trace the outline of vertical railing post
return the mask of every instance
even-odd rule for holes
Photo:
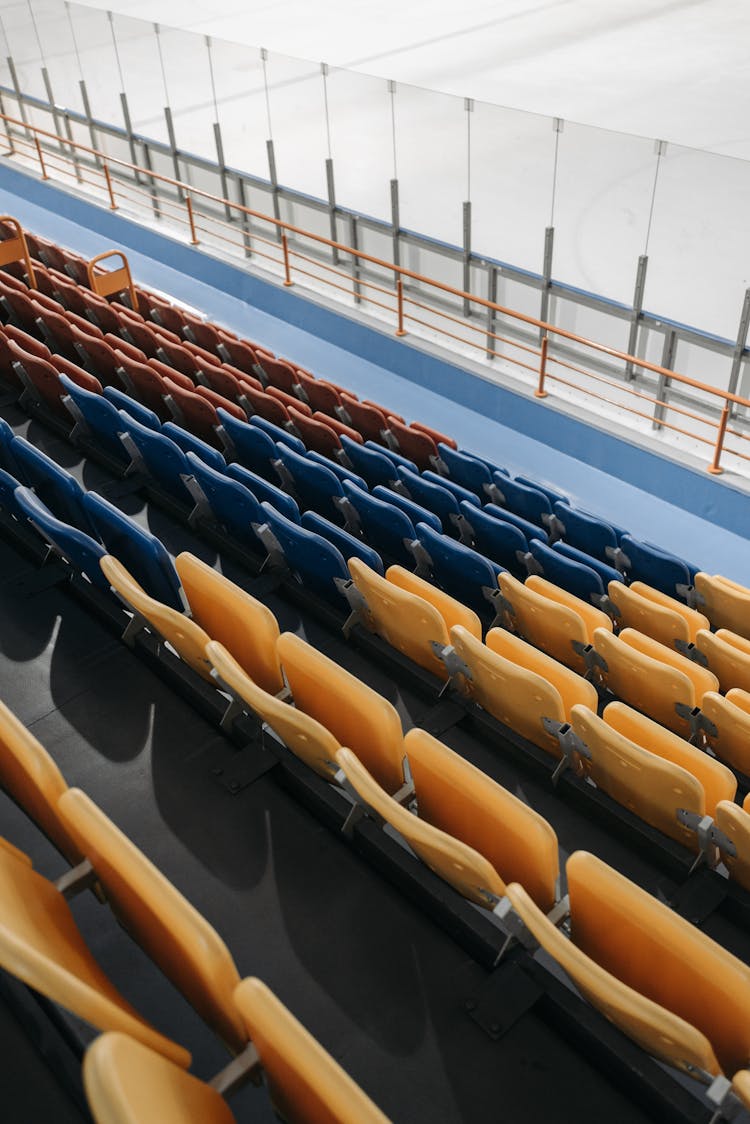
[[[540,399],[548,396],[548,392],[545,389],[546,370],[548,350],[548,335],[546,334],[542,337],[540,355],[539,380],[537,389],[534,393],[535,397]]]
[[[46,169],[43,153],[38,136],[35,133],[34,138],[35,144],[42,175],[42,179],[45,180],[49,179]]]
[[[199,241],[197,237],[194,215],[192,201],[190,194],[185,192],[185,200],[188,217],[192,245],[198,245]]]
[[[399,276],[396,281],[397,299],[398,325],[395,335],[401,338],[407,334],[404,325],[403,289],[403,279]]]
[[[287,232],[282,231],[281,235],[281,239],[283,254],[285,276],[284,285],[286,287],[291,287],[293,283],[291,276],[290,260],[289,255]]]
[[[730,413],[729,401],[725,401],[720,420],[713,460],[712,464],[708,468],[709,473],[715,475],[722,474],[724,470],[720,465],[720,459],[722,454],[723,444]]]
[[[110,201],[110,210],[117,210],[117,206],[110,172],[108,164],[105,160],[103,164],[103,170],[105,178]]]

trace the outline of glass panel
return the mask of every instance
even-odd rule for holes
[[[290,58],[282,55],[269,53],[267,64],[272,132],[279,183],[318,198],[327,198],[325,163],[328,152],[325,118],[323,80],[319,64]]]
[[[167,143],[168,137],[163,107],[166,103],[156,32],[154,24],[116,14],[113,18],[113,24],[133,132]],[[117,118],[118,122],[123,119],[121,114]]]
[[[559,281],[631,305],[639,255],[644,252],[656,161],[653,140],[565,122],[564,129],[560,134],[554,217],[553,277]]]
[[[337,202],[348,209],[387,222],[391,221],[390,181],[393,176],[393,143],[390,94],[386,80],[331,67],[327,79],[327,89]]]
[[[403,228],[421,233],[454,246],[463,244],[462,204],[467,198],[467,117],[463,99],[433,92],[400,83],[396,86],[395,107],[397,168],[399,184],[400,223]]]
[[[71,3],[69,11],[72,33],[76,44],[82,77],[85,81],[92,115],[103,122],[122,124],[122,109],[119,96],[121,89],[117,56],[115,52],[111,26],[106,12]]]
[[[212,38],[211,49],[218,110],[226,165],[265,179],[269,178],[267,150],[268,128],[262,62],[259,49]]]
[[[216,117],[213,99],[208,51],[205,37],[172,28],[160,27],[160,38],[166,85],[174,126],[177,148],[215,162],[216,150],[213,127]]]
[[[39,45],[30,14],[27,0],[19,1],[3,6],[2,16],[9,53],[13,60],[21,92],[46,100],[46,93],[41,72],[43,64]]]

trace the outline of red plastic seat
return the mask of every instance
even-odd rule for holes
[[[10,349],[9,344],[11,340],[19,349],[45,361],[50,362],[52,357],[50,352],[46,345],[24,331],[8,324],[0,332],[0,376],[8,382],[22,387],[24,385],[22,381],[13,369],[12,362],[18,359],[18,354]]]
[[[65,309],[92,322],[89,313],[91,306],[90,298],[91,294],[79,287],[68,277],[51,270],[48,276],[53,284],[53,291],[50,295],[58,299]]]
[[[184,340],[182,345],[194,359],[197,365],[202,371],[222,365],[222,360],[212,351],[202,347],[188,340]]]
[[[20,266],[20,262],[13,262],[5,265],[0,272],[0,281],[5,285],[29,295],[29,287],[26,280],[25,272],[20,268],[18,269],[12,268]],[[35,268],[35,275],[37,268],[46,273],[43,266],[39,266]]]
[[[76,324],[70,324],[70,331],[77,357],[78,362],[82,364],[88,372],[94,375],[107,385],[120,386],[120,381],[116,372],[119,365],[112,346],[104,338],[81,331]]]
[[[181,335],[184,324],[183,313],[168,301],[153,294],[148,294],[149,309],[147,314],[148,318],[160,326],[177,335]]]
[[[457,444],[455,440],[430,427],[418,422],[412,422],[410,428],[414,429],[427,435],[432,438],[435,443],[443,443],[453,449],[457,449]]]
[[[60,303],[60,299],[57,291],[60,283],[51,271],[38,264],[34,269],[37,292]],[[5,274],[4,279],[20,288],[26,288],[24,280],[10,274]],[[77,292],[76,286],[71,283],[69,277],[65,281],[66,285],[70,284],[73,290]]]
[[[227,363],[221,364],[221,370],[229,374],[239,382],[243,388],[247,385],[259,392],[264,390],[263,384],[256,377],[241,370]]]
[[[366,440],[371,440],[384,445],[383,433],[388,430],[388,423],[383,413],[376,407],[352,398],[346,393],[341,393],[341,405],[351,420],[351,424],[362,436]]]
[[[326,422],[309,417],[294,408],[290,408],[288,412],[290,419],[294,424],[307,448],[313,450],[330,459],[336,459],[336,453],[342,448],[338,435]]]
[[[97,338],[104,339],[100,329],[88,321],[70,312],[64,312],[58,304],[58,311],[54,312],[48,309],[42,310],[39,326],[42,335],[52,351],[63,355],[73,362],[79,362],[79,356],[76,348],[77,336],[73,336],[73,328],[77,330],[78,335],[91,336]]]
[[[86,298],[89,306],[88,317],[99,326],[105,334],[111,333],[119,337],[121,329],[121,319],[116,312],[105,299],[92,292],[86,292]]]
[[[247,415],[240,405],[226,397],[212,388],[204,385],[197,385],[195,388],[195,393],[206,399],[216,408],[222,408],[231,414],[239,420],[243,421],[247,421]],[[216,424],[220,424],[218,417]]]
[[[297,396],[287,392],[273,385],[269,385],[265,390],[266,394],[271,396],[282,402],[287,410],[291,408],[295,409],[307,416],[312,416],[312,411],[308,405],[300,400]]]
[[[70,415],[62,401],[65,391],[59,379],[58,368],[54,365],[57,360],[78,384],[88,390],[101,393],[101,386],[96,379],[72,364],[63,364],[62,357],[52,357],[50,362],[24,351],[12,340],[8,340],[8,348],[11,354],[11,360],[19,364],[31,385],[30,389],[24,381],[25,389],[32,394],[33,398],[44,405],[52,412],[70,422]]]
[[[257,377],[258,373],[258,367],[256,355],[256,351],[248,341],[231,337],[226,332],[220,331],[221,341],[218,347],[218,353],[225,361],[242,370]]]
[[[81,387],[93,393],[103,394],[101,381],[91,374],[83,370],[80,365],[69,361],[63,356],[56,354],[52,356],[51,365],[57,370],[58,374],[64,374]],[[61,395],[65,392],[61,389]]]
[[[393,417],[404,425],[406,420],[400,415],[399,415],[392,410],[381,405],[369,399],[363,399],[363,404],[368,405],[378,410],[386,417]]]
[[[214,324],[205,321],[189,313],[184,313],[183,335],[194,344],[217,356],[220,354],[217,349],[222,340],[222,333]]]
[[[321,412],[327,415],[335,416],[335,409],[341,405],[339,390],[327,381],[314,378],[298,369],[298,384],[305,395],[305,399],[314,412]]]
[[[438,452],[434,441],[431,436],[419,430],[414,429],[401,423],[395,416],[391,415],[388,419],[389,428],[397,439],[399,451],[406,457],[414,461],[420,469],[426,469],[434,466],[434,458],[438,458]]]
[[[161,341],[157,331],[143,322],[129,319],[121,316],[119,333],[126,342],[130,342],[150,358],[156,358]]]
[[[211,389],[233,403],[238,403],[239,399],[243,392],[243,380],[237,377],[223,366],[210,366],[204,372],[204,386]]]
[[[277,399],[262,391],[257,391],[248,384],[245,388],[245,396],[248,400],[253,413],[283,428],[289,419],[285,406]]]
[[[339,435],[344,434],[352,440],[363,445],[363,440],[362,436],[357,430],[335,418],[319,412],[314,412],[313,418],[326,425]]]
[[[265,374],[270,385],[274,386],[290,395],[294,393],[294,387],[297,381],[297,374],[294,366],[285,360],[276,358],[262,351],[256,351],[257,362]]]
[[[151,368],[157,372],[162,379],[169,378],[183,389],[191,391],[195,390],[195,385],[190,378],[173,368],[157,359],[148,359],[147,363]]]
[[[4,278],[0,280],[0,303],[6,316],[10,317],[10,322],[30,334],[39,336],[39,329],[36,322],[42,311],[42,306],[37,304],[26,292],[7,283]]]
[[[163,377],[147,363],[136,361],[120,350],[115,350],[118,365],[116,372],[126,392],[154,412],[162,421],[171,420],[171,414],[163,400],[164,390]]]
[[[193,384],[197,381],[200,373],[200,369],[193,356],[183,347],[179,344],[175,344],[159,334],[156,358],[189,378]]]
[[[119,350],[129,358],[134,361],[143,363],[147,362],[148,358],[142,351],[133,345],[126,342],[116,335],[108,333],[104,336],[104,340],[115,350]]]
[[[191,433],[205,441],[218,447],[220,443],[215,432],[220,423],[216,413],[216,406],[205,397],[192,390],[188,390],[169,378],[164,378],[163,383],[165,392],[169,397],[168,406],[178,424],[183,425]]]

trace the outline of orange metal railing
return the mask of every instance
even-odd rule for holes
[[[510,363],[534,375],[536,399],[549,397],[548,383],[557,383],[653,423],[655,414],[617,400],[624,395],[661,410],[657,426],[708,446],[713,450],[707,471],[716,475],[724,471],[720,461],[725,452],[750,464],[750,454],[724,445],[727,434],[749,442],[750,436],[728,425],[734,409],[750,409],[750,400],[458,288],[180,181],[0,113],[7,129],[13,127],[11,156],[25,151],[46,180],[56,172],[100,189],[110,209],[119,209],[118,199],[133,205],[133,197],[142,198],[172,222],[186,226],[191,246],[201,244],[200,234],[277,265],[286,287],[293,286],[295,276],[308,277],[394,316],[396,336],[406,336],[408,323],[424,327],[431,332]],[[696,412],[703,404],[697,399],[692,410],[571,362],[550,352],[553,340],[565,341],[581,350],[663,378],[707,396],[704,413]],[[484,310],[540,333],[540,347],[536,348],[423,302],[408,291],[406,282],[459,300],[471,310]],[[392,289],[327,264],[295,247],[308,242],[391,275]],[[617,395],[606,395],[549,370],[552,365],[617,391]],[[690,419],[715,434],[707,437],[665,418],[667,412]],[[241,227],[199,207],[202,202],[242,221]],[[247,226],[249,220],[268,225],[275,236],[269,239]],[[72,152],[94,158],[84,177]],[[174,199],[154,195],[156,184],[175,190]],[[475,336],[470,339],[443,326],[452,322]],[[112,175],[117,170],[133,174],[134,182],[123,182]],[[42,150],[42,141],[55,142],[55,152]],[[496,348],[514,348],[532,361]],[[432,319],[421,318],[414,310],[425,311]],[[384,302],[371,294],[377,292],[390,299]],[[151,190],[140,185],[149,182]]]

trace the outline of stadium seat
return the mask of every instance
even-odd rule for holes
[[[635,581],[629,587],[618,581],[609,583],[608,594],[619,615],[618,622],[621,627],[631,627],[667,646],[674,647],[695,643],[698,632],[709,627],[707,617],[681,602],[641,582]]]
[[[47,362],[51,361],[52,355],[48,348],[36,338],[21,330],[7,324],[0,329],[0,377],[15,388],[19,386],[23,388],[25,384],[13,368],[13,361],[21,361],[24,353],[28,353]],[[9,346],[10,341],[15,342],[17,350],[12,351]]]
[[[116,373],[126,392],[158,416],[161,421],[167,421],[173,416],[164,400],[164,383],[162,377],[147,363],[133,358],[118,348],[114,353],[117,360]]]
[[[621,1030],[658,1059],[690,1075],[734,1074],[750,1057],[750,973],[745,965],[683,918],[593,855],[580,851],[570,856],[566,865],[570,903],[572,941],[568,939],[548,921],[519,884],[510,885],[506,891],[513,908],[545,951],[563,967],[582,994]]]
[[[120,562],[109,554],[101,558],[101,568],[110,586],[120,599],[134,614],[132,623],[139,627],[146,622],[159,637],[167,642],[188,665],[205,679],[211,681],[211,668],[205,654],[205,648],[211,637],[188,616],[149,596]],[[129,624],[126,634],[129,638],[132,634]]]
[[[362,489],[367,489],[367,482],[355,472],[337,461],[331,460],[313,450],[307,450],[306,457],[312,462],[321,465],[328,470],[333,472],[339,479],[340,481],[349,480]]]
[[[344,499],[345,494],[340,481],[336,474],[327,468],[313,462],[279,442],[277,448],[279,478],[285,490],[290,491],[298,501],[302,510],[310,509],[341,525],[346,521],[340,501]]]
[[[209,466],[222,473],[226,468],[226,462],[223,455],[215,447],[208,444],[185,429],[173,422],[165,422],[161,427],[161,434],[175,443],[184,453],[192,452]]]
[[[505,572],[498,577],[498,585],[510,611],[512,629],[529,642],[557,660],[581,674],[585,674],[589,669],[584,649],[593,643],[594,630],[598,627],[612,631],[612,624],[606,614],[539,577],[530,577],[525,584]]]
[[[481,509],[481,502],[474,492],[465,488],[455,481],[428,469],[421,474],[423,481],[428,481],[436,486],[447,490],[453,494],[457,501],[460,509],[461,503],[466,503],[473,509]]]
[[[400,466],[414,473],[418,473],[420,471],[414,462],[388,446],[381,446],[371,441],[365,441],[365,445],[370,448],[391,460],[393,464],[396,468]]]
[[[258,378],[262,377],[267,383],[267,377],[258,364],[255,350],[249,342],[230,335],[220,330],[220,342],[217,346],[218,353],[224,361]]]
[[[187,453],[191,478],[185,482],[196,504],[194,514],[199,518],[211,518],[228,532],[239,544],[257,550],[261,547],[252,526],[263,522],[263,513],[258,498],[240,482],[206,464],[193,453]]]
[[[11,443],[12,454],[25,479],[33,488],[38,498],[56,518],[90,535],[96,534],[84,506],[84,492],[78,481],[52,459],[21,436],[15,436]]]
[[[345,560],[355,557],[382,576],[384,572],[382,560],[375,550],[364,542],[339,526],[334,524],[316,512],[309,511],[302,513],[301,526],[321,536],[337,548]]]
[[[5,471],[14,476],[19,483],[29,483],[14,456],[12,445],[15,435],[14,431],[7,421],[0,416],[0,465]]]
[[[446,592],[468,606],[481,617],[487,618],[492,615],[491,605],[484,591],[497,589],[497,579],[503,568],[465,545],[436,532],[426,524],[418,523],[416,529],[418,541],[429,558],[429,568],[437,584]]]
[[[79,330],[75,325],[71,325],[71,334],[78,360],[89,373],[98,378],[103,385],[110,385],[121,386],[121,380],[117,374],[118,360],[115,351],[105,339],[87,334]]]
[[[385,563],[392,561],[409,566],[414,566],[414,558],[407,544],[413,542],[416,537],[414,526],[405,512],[395,505],[362,490],[346,480],[343,484],[344,494],[355,510],[364,538],[381,556]]]
[[[562,540],[557,540],[551,548],[560,554],[593,570],[598,574],[606,591],[609,583],[623,583],[623,576],[614,567],[605,562],[571,546]]]
[[[624,535],[619,543],[623,554],[622,563],[630,581],[641,581],[674,598],[686,599],[686,591],[692,584],[690,570],[685,562],[666,552],[649,544],[639,541],[628,535]]]
[[[118,411],[128,413],[134,419],[146,427],[157,431],[161,429],[161,423],[159,417],[147,407],[115,387],[106,386],[102,396],[112,403]]]
[[[256,389],[247,382],[243,386],[243,394],[246,401],[244,405],[245,413],[249,406],[251,421],[260,418],[285,432],[284,428],[289,422],[289,416],[286,408],[283,403],[264,391]]]
[[[508,569],[518,572],[523,570],[523,564],[519,560],[519,555],[524,556],[528,551],[528,544],[522,529],[489,513],[486,508],[478,508],[466,502],[460,502],[459,507],[464,520],[461,530],[468,544],[489,559]]]
[[[442,531],[442,523],[438,515],[389,487],[378,485],[372,489],[372,495],[385,502],[402,509],[415,527],[418,522],[424,522],[438,532]]]
[[[270,385],[264,388],[264,394],[268,397],[270,397],[281,404],[287,412],[289,421],[296,425],[297,418],[301,417],[311,419],[312,415],[312,411],[308,405],[304,403],[295,395],[272,385]]]
[[[97,450],[107,455],[122,468],[128,467],[132,460],[118,436],[122,429],[122,421],[117,409],[110,400],[102,395],[92,393],[80,387],[63,374],[59,379],[66,395],[62,400],[68,409],[75,424],[70,438],[74,441],[82,437],[95,446]]]
[[[548,544],[549,538],[547,531],[504,507],[499,506],[493,503],[488,503],[483,509],[486,513],[506,523],[510,523],[522,532],[529,543],[536,540],[544,544]]]
[[[373,488],[379,485],[390,487],[397,476],[393,463],[388,457],[366,445],[361,445],[342,434],[340,438],[342,448],[355,472],[365,479],[368,485]]]
[[[262,351],[256,351],[256,363],[265,374],[268,384],[286,392],[287,394],[294,395],[294,387],[297,381],[297,374],[294,366],[284,359],[275,357]]]
[[[294,407],[288,407],[289,416],[306,447],[315,450],[325,457],[333,459],[342,448],[338,435],[335,430],[322,421],[306,416]]]
[[[567,544],[603,561],[611,561],[618,546],[617,536],[613,528],[607,523],[568,504],[559,501],[552,506],[554,514],[559,522],[558,530]]]
[[[334,604],[338,608],[343,608],[342,596],[335,585],[336,579],[348,580],[349,574],[344,560],[339,550],[321,536],[303,528],[282,515],[269,503],[264,501],[261,505],[264,512],[264,522],[256,530],[263,543],[273,564],[283,564],[292,574],[296,575],[305,589]]]
[[[291,1124],[388,1124],[387,1118],[316,1040],[259,979],[249,978],[242,981],[235,992],[235,1002],[249,1037],[258,1051],[272,1103],[279,1117]]]
[[[554,906],[559,854],[555,834],[544,820],[514,796],[425,731],[414,728],[404,741],[418,801],[418,815],[413,814],[387,795],[350,748],[341,748],[335,758],[360,799],[403,837],[419,858],[462,896],[490,911],[505,894],[506,881],[521,881],[546,912]]]
[[[580,599],[598,606],[602,603],[606,588],[599,574],[593,567],[566,556],[536,539],[529,541],[529,557],[528,564],[530,573],[539,573],[552,583],[559,586]]]
[[[315,378],[297,369],[297,384],[294,392],[315,411],[336,416],[336,410],[341,404],[340,394],[336,387],[324,380]]]
[[[16,496],[16,491],[22,486],[17,478],[0,467],[0,509],[9,515],[15,516],[20,522],[25,523],[28,517],[26,509],[20,505]],[[28,490],[30,497],[35,500],[34,493]]]
[[[193,620],[214,640],[220,643],[228,651],[241,667],[262,689],[275,695],[283,692],[285,688],[276,646],[279,633],[278,624],[270,609],[209,565],[188,552],[182,552],[174,561]]]
[[[405,489],[407,496],[419,505],[433,512],[440,520],[443,530],[455,537],[458,536],[457,520],[461,513],[458,500],[452,491],[428,479],[424,475],[412,472],[400,466],[397,470],[401,487]]]
[[[87,511],[106,549],[104,553],[114,555],[149,595],[180,612],[185,608],[179,580],[170,557],[160,540],[137,524],[107,500],[93,492],[87,492],[84,501]]]
[[[297,504],[293,497],[259,475],[241,465],[232,463],[226,468],[226,476],[238,482],[253,494],[259,502],[267,501],[281,514],[294,523],[300,523],[300,512]]]
[[[553,513],[555,504],[559,503],[563,505],[566,511],[569,503],[568,497],[546,483],[521,475],[515,477],[516,482],[527,487],[538,491],[547,496],[548,499],[553,508]]]
[[[478,496],[483,503],[495,495],[493,478],[490,470],[486,463],[462,450],[456,450],[443,443],[439,443],[438,450],[440,457],[448,471],[448,478]]]
[[[388,414],[387,421],[389,432],[396,439],[398,451],[416,463],[420,470],[436,467],[439,463],[439,456],[436,444],[432,436],[422,431],[406,425],[393,414]]]
[[[280,635],[277,647],[280,661],[296,707],[323,725],[336,739],[339,745],[351,749],[390,795],[404,785],[404,751],[401,721],[396,710],[385,698],[299,637],[289,632]]]
[[[284,427],[287,423],[285,419],[279,423],[269,420],[260,413],[251,415],[249,421],[254,425],[260,428],[265,432],[277,443],[285,445],[301,455],[305,455],[306,451],[304,444],[300,439]]]
[[[69,422],[70,416],[62,401],[64,393],[59,380],[59,374],[51,357],[49,362],[21,349],[14,340],[8,338],[8,349],[12,356],[12,368],[25,388],[22,401],[27,394],[35,404],[45,407],[54,414]],[[74,368],[74,381],[83,387],[95,393],[101,393],[102,388],[98,380],[81,369]]]
[[[41,337],[53,353],[62,355],[71,361],[79,363],[80,357],[77,347],[80,337],[104,339],[100,329],[90,322],[79,317],[75,317],[73,313],[65,312],[57,305],[57,311],[45,310],[37,322]]]
[[[552,515],[552,506],[547,496],[536,488],[532,488],[518,482],[502,474],[495,472],[493,478],[497,491],[492,495],[493,502],[507,508],[528,521],[539,526],[545,526]]]
[[[190,476],[190,466],[182,449],[166,436],[142,423],[124,411],[120,411],[121,428],[120,426],[121,440],[139,466],[150,476],[153,484],[167,492],[174,500],[192,509],[193,500],[184,483],[184,478]]]
[[[728,848],[720,837],[719,844],[721,858],[727,869],[731,878],[750,892],[750,811],[746,808],[742,808],[730,799],[718,802],[715,813],[715,823],[720,833],[732,845]]]
[[[384,414],[379,408],[360,402],[344,391],[340,399],[341,403],[338,413],[339,418],[347,424],[351,424],[362,436],[365,442],[369,441],[379,445],[384,445],[384,436],[388,431],[388,423]]]
[[[224,453],[228,460],[234,460],[269,481],[274,482],[278,479],[271,463],[276,457],[275,443],[266,432],[254,425],[239,421],[230,413],[222,409],[217,409],[217,414],[220,424],[218,434],[224,448]]]
[[[695,590],[701,599],[698,607],[709,619],[715,628],[727,628],[750,640],[750,589],[719,575],[710,575],[700,571],[695,577]]]
[[[490,629],[485,644],[471,636],[464,628],[457,626],[451,629],[451,641],[457,653],[471,671],[471,679],[464,679],[464,689],[469,696],[502,723],[555,757],[561,756],[555,730],[570,721],[572,706],[581,704],[596,712],[598,695],[592,684],[548,656],[501,629]]]
[[[719,759],[727,763],[747,776],[750,776],[750,693],[736,688],[728,691],[726,697],[716,692],[709,692],[704,695],[701,706],[702,713],[711,725],[705,732],[706,742]]]
[[[739,688],[750,693],[750,641],[727,629],[719,629],[715,634],[704,628],[698,632],[695,643],[697,649],[706,659],[708,667],[718,678],[721,691],[726,692],[733,688]]]
[[[175,421],[203,440],[217,447],[221,445],[216,431],[220,423],[216,411],[216,406],[200,393],[187,390],[180,386],[172,378],[165,378],[163,382],[165,393],[165,400]],[[231,412],[229,402],[223,408]]]

